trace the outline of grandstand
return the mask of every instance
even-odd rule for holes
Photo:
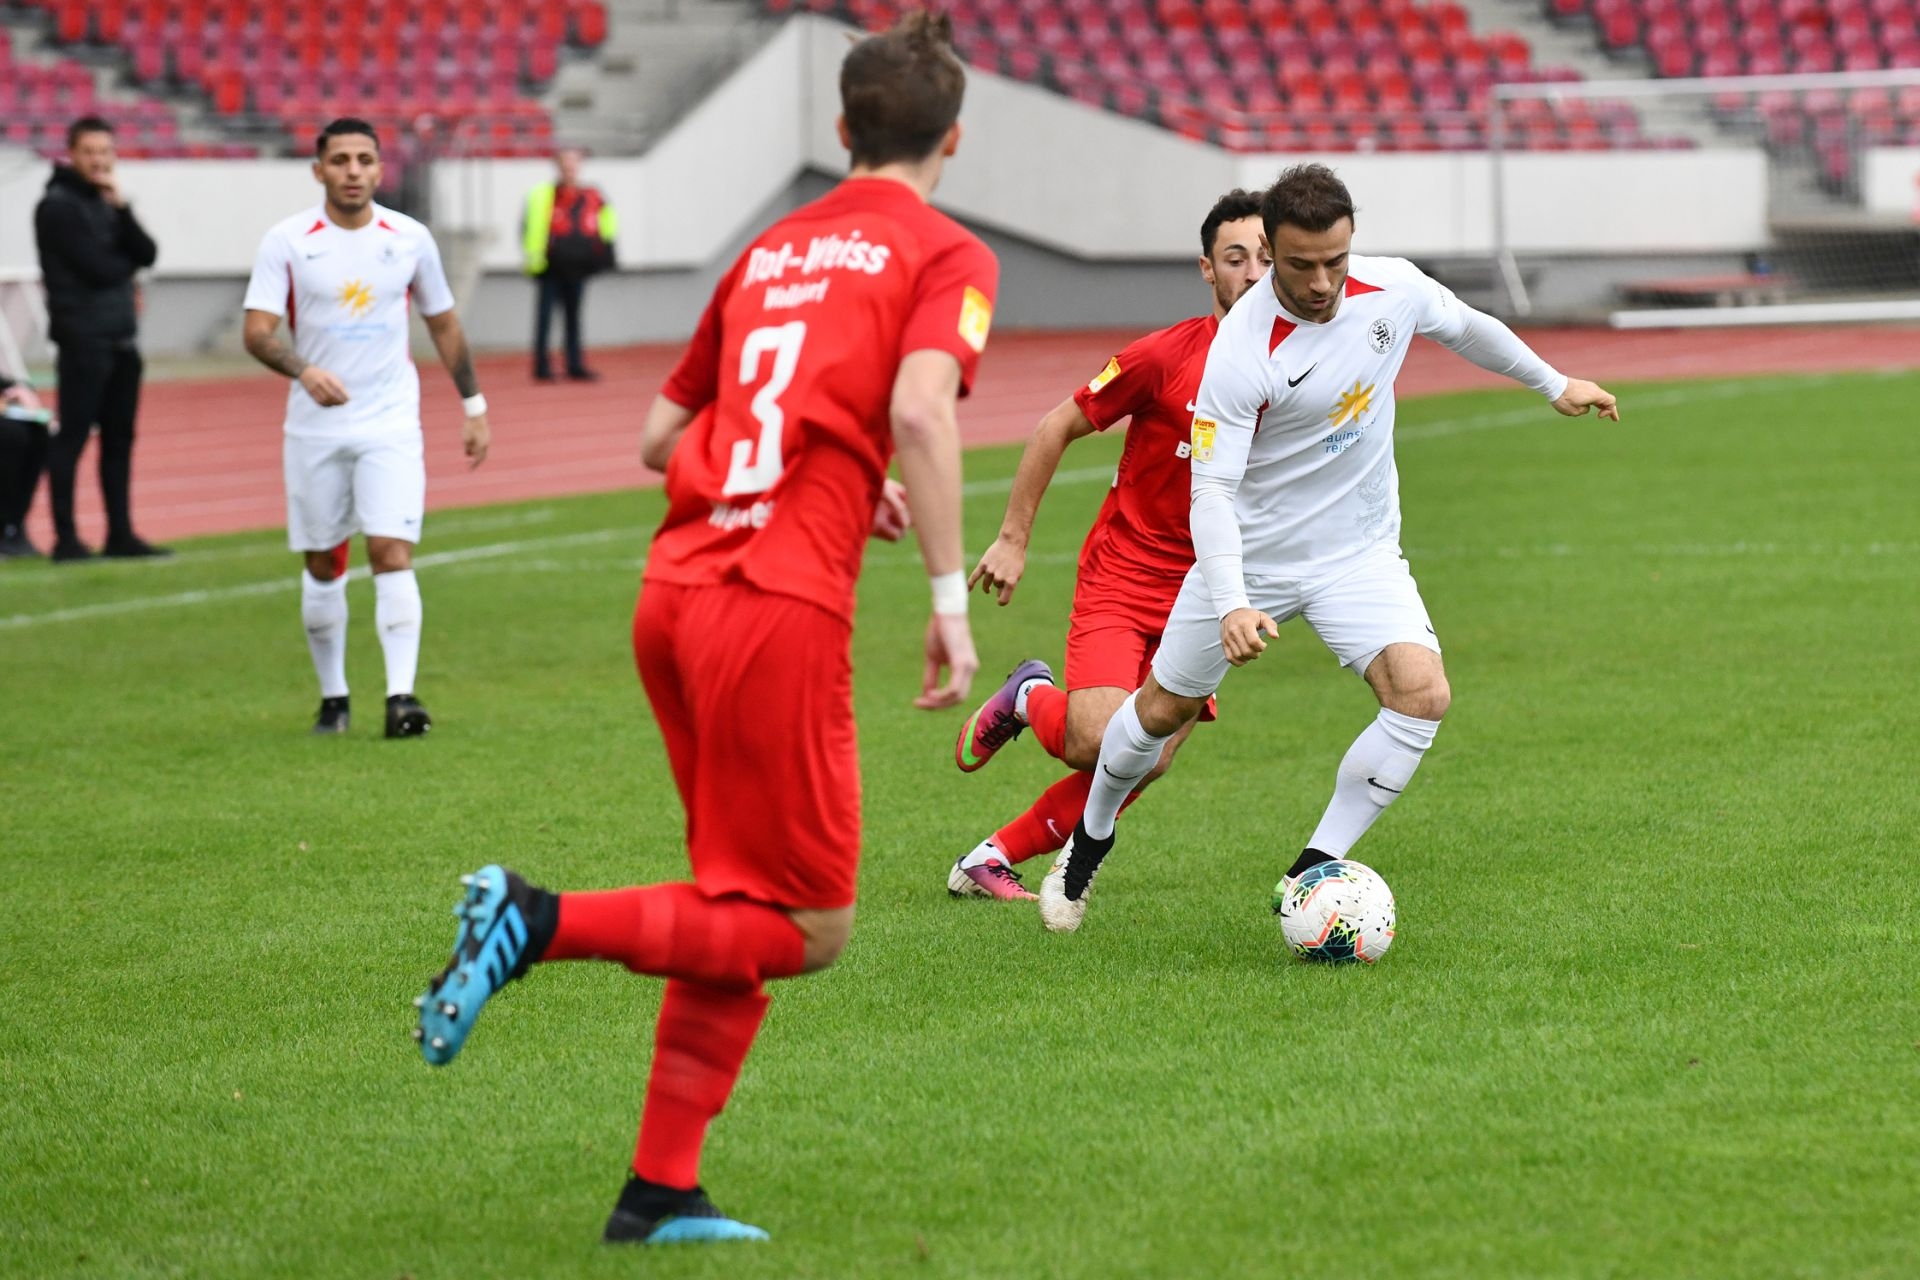
[[[205,108],[208,126],[253,153],[299,150],[313,121],[351,100],[379,124],[404,136],[434,120],[448,132],[437,147],[442,154],[541,155],[551,150],[554,124],[538,95],[557,76],[563,49],[594,50],[607,38],[608,13],[601,0],[534,3],[529,0],[350,0],[337,7],[228,0],[34,0],[60,50],[81,56],[120,58],[130,83],[147,95],[127,151],[134,155],[230,154],[179,143],[168,101],[190,101]],[[29,106],[36,118],[67,118],[70,99],[46,98]],[[49,151],[59,146],[49,123],[28,136],[10,135]],[[84,66],[68,62],[67,77],[88,76]]]
[[[977,69],[968,126],[996,138],[994,166],[957,165],[940,199],[1024,262],[1001,311],[1006,323],[1066,328],[1095,319],[1135,323],[1191,236],[1166,199],[1083,165],[1075,182],[1102,210],[1072,238],[1057,234],[1070,209],[1047,185],[1066,156],[1124,153],[1177,189],[1260,182],[1277,165],[1308,154],[1335,157],[1365,200],[1370,248],[1413,255],[1478,304],[1560,318],[1596,319],[1619,305],[1760,305],[1915,285],[1913,155],[1920,154],[1920,78],[1897,79],[1920,61],[1911,0],[953,0],[960,48]],[[7,144],[55,154],[73,115],[96,110],[116,123],[145,214],[157,220],[167,249],[147,292],[154,338],[186,351],[231,347],[231,309],[215,283],[244,275],[248,237],[213,236],[194,212],[200,185],[178,170],[139,171],[141,158],[254,158],[220,180],[251,226],[306,185],[301,159],[313,124],[345,109],[371,114],[388,137],[387,202],[429,214],[450,245],[480,340],[505,346],[527,327],[514,247],[518,197],[560,139],[590,146],[597,178],[630,217],[621,277],[601,287],[599,332],[615,342],[670,338],[690,325],[707,280],[756,209],[800,197],[841,162],[821,90],[844,42],[835,24],[884,25],[903,0],[343,0],[316,19],[285,0],[16,0],[0,6]],[[1696,85],[1700,74],[1822,70],[1893,77],[1868,87]],[[0,271],[31,272],[31,250],[15,228],[0,227]],[[22,198],[40,182],[21,164],[0,167],[0,185]],[[701,210],[668,197],[692,183],[712,192]],[[720,171],[707,161],[724,150],[753,159]],[[1650,217],[1656,192],[1675,213]]]

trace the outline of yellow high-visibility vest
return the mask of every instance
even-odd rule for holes
[[[535,186],[529,194],[522,224],[524,269],[528,275],[539,275],[547,270],[549,239],[557,188],[554,182],[545,182]],[[617,239],[618,221],[614,207],[605,201],[596,188],[582,187],[581,191],[589,196],[597,225],[594,229],[602,241],[611,244]]]

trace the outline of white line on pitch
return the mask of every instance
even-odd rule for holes
[[[0,615],[0,630],[220,601],[293,590],[299,584],[296,575],[275,580],[84,605],[37,614]],[[1790,376],[1766,379],[1736,379],[1632,396],[1625,407],[1675,407],[1691,403],[1738,398],[1782,388],[1804,388],[1862,376],[1894,377],[1909,371],[1885,368],[1830,375]],[[648,530],[625,529],[596,531],[499,543],[418,556],[413,563],[420,568],[512,555],[533,548],[591,544],[628,536],[644,536]],[[1395,427],[1399,439],[1438,438],[1470,431],[1553,421],[1551,411],[1537,408],[1475,415]],[[1114,467],[1066,469],[1055,474],[1053,484],[1078,484],[1113,480]],[[965,483],[962,493],[972,496],[1010,492],[1011,476]],[[1867,554],[1904,554],[1899,544],[1873,544]],[[1635,549],[1644,554],[1686,554],[1643,547]],[[896,563],[892,557],[875,556],[868,561],[883,564]],[[1078,557],[1076,553],[1061,553],[1062,562]],[[365,569],[355,569],[349,577],[364,577]],[[1034,562],[1052,562],[1035,556]],[[898,563],[917,563],[903,558]]]
[[[271,580],[75,606],[41,613],[0,616],[0,630],[16,629],[48,623],[74,621],[296,591],[301,579],[292,573]],[[513,555],[527,550],[599,544],[625,538],[643,541],[651,531],[643,529],[605,529],[539,538],[523,539],[426,554],[414,557],[415,568],[429,568]],[[349,580],[368,577],[366,568],[350,570]]]

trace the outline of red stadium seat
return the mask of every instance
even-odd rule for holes
[[[607,41],[607,7],[598,0],[589,0],[574,11],[574,43],[587,48],[598,48]]]

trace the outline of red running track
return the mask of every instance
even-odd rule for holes
[[[480,469],[468,471],[458,445],[458,400],[438,367],[422,367],[430,510],[624,489],[659,483],[636,458],[639,419],[679,353],[676,345],[602,350],[595,357],[605,380],[594,384],[532,384],[523,357],[492,356],[479,362],[494,431],[492,455]],[[160,540],[284,525],[280,430],[286,383],[264,371],[258,376],[149,383],[144,392],[134,470],[134,519],[143,535]],[[1788,373],[1920,367],[1920,331],[1908,328],[1838,326],[1650,332],[1543,328],[1527,335],[1541,355],[1565,371],[1611,383]],[[1101,368],[1112,352],[1137,335],[1131,331],[997,334],[984,363],[976,392],[961,408],[962,427],[969,445],[1022,440],[1042,414]],[[1397,387],[1402,397],[1505,385],[1502,381],[1424,340],[1415,345]],[[77,499],[83,537],[96,545],[105,533],[90,449],[82,464]],[[41,546],[52,540],[43,488],[29,526]]]

